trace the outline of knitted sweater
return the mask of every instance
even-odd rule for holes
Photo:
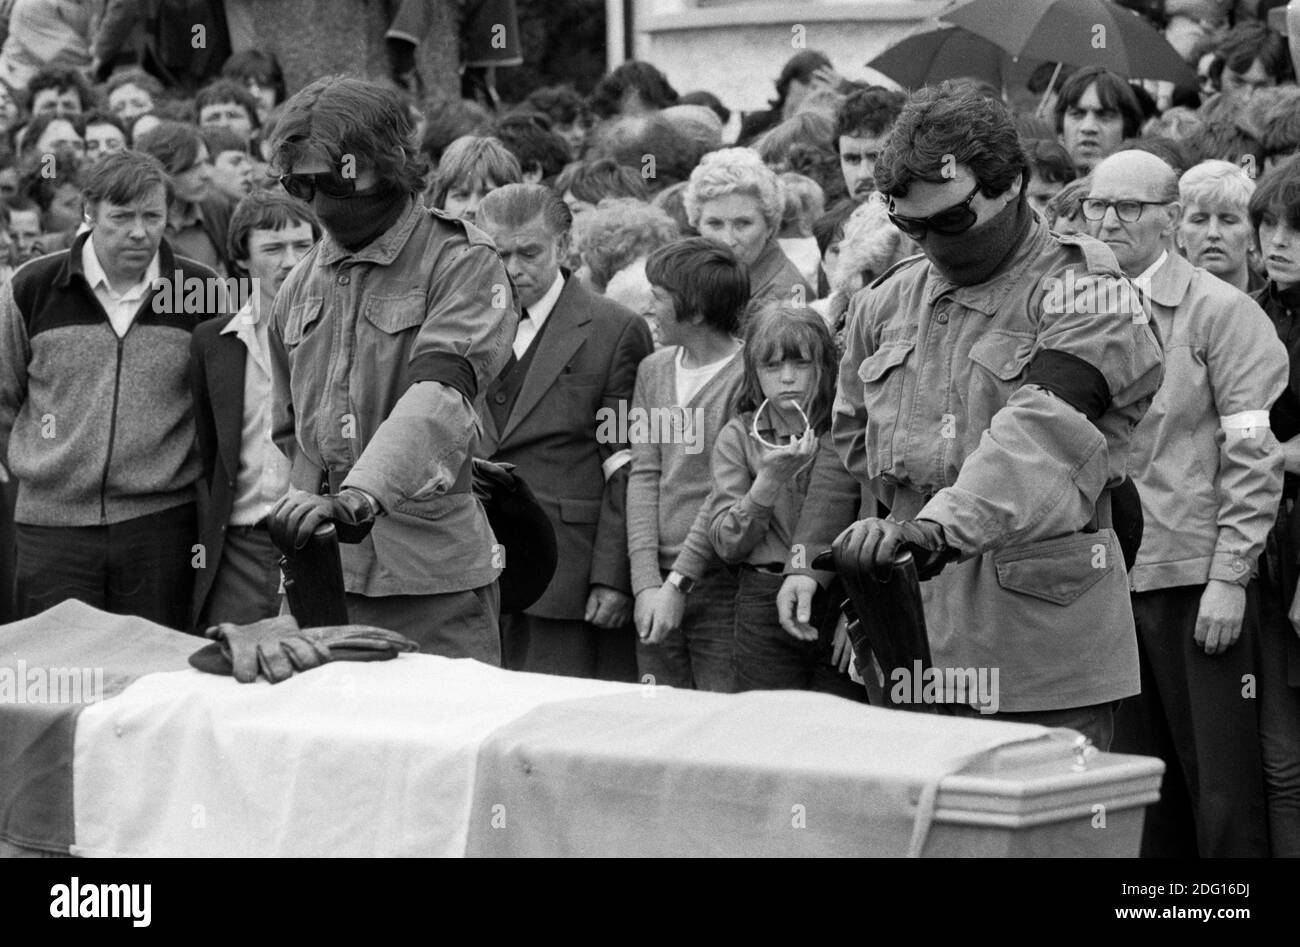
[[[80,254],[88,234],[81,235],[70,250],[41,257],[22,266],[0,293],[0,448],[7,449],[8,465],[20,482],[15,518],[18,523],[63,527],[106,525],[158,512],[193,501],[199,472],[189,378],[190,331],[214,311],[170,313],[170,292],[156,310],[153,301],[160,290],[151,288],[125,336],[119,339],[84,275]],[[171,283],[178,269],[185,278],[214,279],[212,271],[186,258],[174,256],[164,240],[159,250],[161,277]]]
[[[731,416],[734,398],[743,376],[743,360],[740,351],[687,403],[684,424],[676,396],[676,363],[679,347],[673,346],[652,353],[643,360],[638,369],[628,432],[633,456],[627,496],[627,530],[633,594],[662,585],[664,572],[674,569],[696,580],[721,564],[711,545],[705,525],[691,529],[711,487],[710,463],[716,438]],[[645,422],[641,431],[634,425],[639,421]]]

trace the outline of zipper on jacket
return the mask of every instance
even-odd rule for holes
[[[110,423],[109,437],[101,481],[101,525],[107,525],[106,504],[106,487],[114,444],[116,424],[116,414],[119,397],[120,381],[123,353],[123,338],[118,337],[114,386]]]

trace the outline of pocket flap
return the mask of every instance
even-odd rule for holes
[[[886,344],[874,353],[863,360],[858,369],[858,378],[864,382],[875,382],[885,375],[888,371],[902,363],[913,348],[916,342],[908,340]]]
[[[1029,359],[1033,343],[1031,338],[995,333],[983,337],[971,347],[969,356],[972,361],[980,365],[1002,380],[1009,381],[1019,377]]]
[[[560,517],[563,522],[577,524],[598,524],[602,504],[600,500],[567,499],[562,497],[559,501],[560,511]]]
[[[422,294],[408,294],[400,296],[377,296],[370,299],[365,309],[365,314],[368,321],[387,334],[395,334],[420,325],[426,320],[426,297]]]
[[[298,344],[307,333],[311,326],[318,321],[323,310],[323,299],[313,298],[294,305],[290,309],[285,324],[282,337],[285,345],[290,346]]]
[[[1117,555],[1110,530],[1011,547],[995,554],[994,559],[998,581],[1002,588],[1060,605],[1069,605],[1113,571]]]

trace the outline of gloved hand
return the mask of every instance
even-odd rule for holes
[[[889,581],[895,558],[905,551],[912,551],[919,579],[925,580],[936,576],[948,562],[956,558],[957,551],[947,546],[941,526],[929,520],[914,520],[901,523],[872,517],[856,522],[837,537],[833,546],[837,566],[856,563],[856,568],[862,571],[871,570],[879,582]]]
[[[207,629],[206,636],[220,644],[223,655],[230,661],[235,678],[242,683],[252,683],[259,674],[272,683],[279,683],[299,671],[304,671],[334,660],[382,660],[394,658],[401,652],[418,651],[417,643],[398,633],[369,626],[353,625],[300,629],[292,616],[277,617],[242,626],[225,623]]]
[[[344,487],[337,496],[321,496],[293,489],[272,509],[269,519],[269,533],[279,549],[302,549],[316,529],[327,521],[335,522],[340,543],[359,543],[368,533],[373,525],[375,517],[374,509],[364,493],[354,488]]]

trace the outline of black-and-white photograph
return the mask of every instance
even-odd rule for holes
[[[91,860],[262,858],[857,858],[1130,860],[1088,888],[1089,910],[1111,919],[1249,920],[1250,878],[1222,859],[1300,858],[1300,0],[0,0],[0,857],[42,858],[59,882],[22,912],[150,926],[161,897],[147,885],[99,884]]]

